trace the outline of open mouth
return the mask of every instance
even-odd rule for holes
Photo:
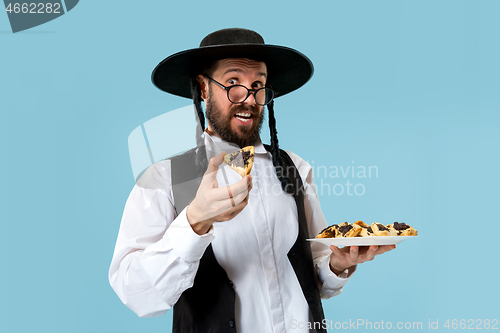
[[[243,122],[247,122],[251,120],[253,116],[252,115],[251,113],[245,112],[239,112],[235,114],[234,117]]]

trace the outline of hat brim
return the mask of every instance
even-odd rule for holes
[[[183,97],[191,98],[190,80],[192,76],[199,74],[209,65],[216,60],[228,58],[246,58],[266,62],[268,77],[267,82],[277,93],[277,97],[282,96],[297,89],[303,85],[311,78],[314,71],[313,65],[309,58],[297,51],[288,47],[264,44],[231,44],[202,47],[179,52],[165,59],[157,65],[152,74],[152,81],[155,86],[166,92]]]

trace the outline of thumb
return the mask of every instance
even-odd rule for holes
[[[213,175],[211,176],[214,177],[217,175],[218,168],[222,163],[224,161],[224,157],[225,153],[224,151],[218,155],[210,159],[209,164],[207,170],[205,174]]]
[[[218,155],[213,158],[213,163],[216,168],[221,165],[224,160],[225,152],[225,150]]]

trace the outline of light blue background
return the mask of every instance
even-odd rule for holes
[[[49,23],[21,33],[11,34],[6,12],[0,14],[0,168],[3,184],[0,188],[2,254],[0,269],[0,332],[170,332],[171,312],[161,318],[141,319],[122,304],[109,285],[107,275],[124,205],[134,184],[126,140],[133,129],[153,117],[189,104],[188,100],[162,93],[149,82],[152,69],[167,55],[196,46],[205,35],[217,29],[236,26],[258,30],[268,43],[293,47],[307,54],[315,65],[315,75],[305,87],[276,101],[277,122],[281,147],[292,150],[315,165],[355,166],[378,166],[379,178],[362,179],[356,178],[324,179],[330,183],[364,183],[366,190],[363,196],[321,195],[323,211],[330,223],[356,220],[410,223],[419,230],[419,238],[404,242],[397,249],[361,266],[340,296],[323,302],[326,318],[335,322],[364,319],[374,322],[423,322],[439,320],[440,332],[446,319],[500,319],[498,277],[499,272],[498,243],[500,80],[500,1],[355,1],[259,2],[166,2],[81,1],[71,12]]]

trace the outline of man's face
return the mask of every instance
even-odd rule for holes
[[[234,104],[229,101],[227,97],[227,91],[216,84],[203,77],[204,81],[202,85],[202,95],[204,95],[206,110],[206,115],[208,122],[208,129],[226,141],[234,143],[241,147],[253,145],[259,136],[263,120],[263,106],[256,104],[252,93],[242,104]],[[267,77],[267,71],[265,63],[248,59],[236,58],[219,60],[215,70],[211,77],[226,87],[234,85],[242,85],[250,89],[257,89],[265,86]]]

